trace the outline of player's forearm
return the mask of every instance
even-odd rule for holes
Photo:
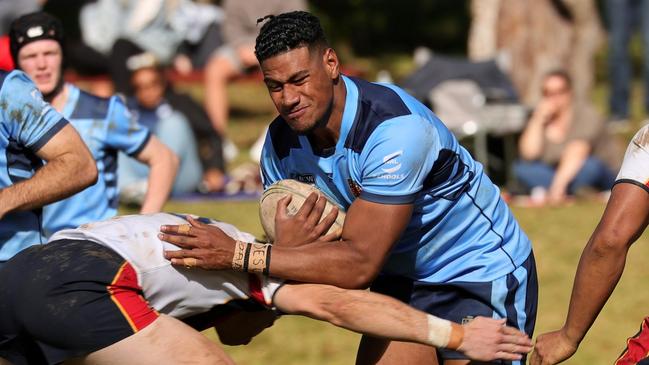
[[[570,303],[569,312],[563,329],[570,340],[576,345],[580,343],[587,332],[590,328],[613,291],[623,272],[628,247],[619,245],[611,245],[602,240],[593,240],[586,246],[578,267]]]
[[[146,161],[150,169],[147,191],[140,212],[141,214],[153,213],[161,211],[172,190],[178,168],[179,162],[178,157],[169,149],[161,145],[161,148],[156,153],[152,153],[150,160]]]
[[[72,153],[68,153],[51,160],[41,168],[29,179],[0,190],[0,217],[9,212],[14,211],[34,209],[67,197],[95,183],[97,176],[97,168],[90,156],[78,156]]]
[[[269,272],[275,277],[302,282],[327,284],[350,289],[360,289],[368,287],[378,272],[382,263],[374,263],[372,259],[355,248],[353,243],[340,240],[335,242],[320,242],[294,248],[280,247],[273,247]]]
[[[463,332],[461,326],[447,321],[435,318],[423,312],[417,310],[393,298],[383,295],[362,290],[348,290],[320,284],[288,284],[279,290],[275,296],[274,303],[279,309],[287,313],[304,315],[316,319],[326,321],[343,328],[376,337],[388,338],[393,340],[413,342],[440,347],[451,346],[456,347],[460,344]]]

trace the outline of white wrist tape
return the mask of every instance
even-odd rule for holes
[[[451,322],[431,315],[427,315],[428,329],[428,343],[434,346],[443,348],[447,346],[449,342],[451,337],[452,329]]]

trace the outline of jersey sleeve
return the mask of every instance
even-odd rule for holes
[[[43,99],[42,95],[28,77],[20,71],[15,71],[7,75],[0,91],[0,111],[2,119],[7,126],[10,135],[22,145],[35,152],[43,146],[68,123],[66,119],[47,103]]]
[[[409,115],[383,122],[372,134],[368,140],[359,158],[362,190],[360,198],[377,203],[388,204],[406,204],[414,202],[418,194],[422,190],[424,182],[433,165],[434,161],[438,154],[440,146],[438,134],[433,125],[429,122],[417,116]]]
[[[131,156],[137,156],[145,147],[151,135],[149,130],[145,127],[140,125],[119,97],[113,96],[111,99],[111,104],[108,117],[109,125],[109,130],[106,137],[106,141],[109,146],[122,151]]]
[[[626,151],[622,166],[616,179],[616,183],[631,183],[640,186],[649,192],[649,124],[638,131],[629,144]]]

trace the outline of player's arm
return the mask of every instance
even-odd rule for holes
[[[534,353],[531,358],[532,364],[554,364],[569,358],[574,353],[606,302],[617,284],[623,271],[628,250],[646,228],[649,217],[649,193],[645,187],[631,183],[619,183],[614,186],[611,196],[601,220],[583,252],[578,266],[566,321],[560,330],[539,336]]]
[[[437,156],[434,151],[441,150],[437,132],[430,122],[416,118],[405,117],[382,123],[372,135],[359,159],[362,172],[362,193],[350,206],[347,213],[341,239],[329,242],[315,242],[297,247],[273,247],[264,272],[269,272],[274,276],[289,280],[329,284],[345,288],[366,288],[379,272],[391,249],[409,224],[412,214],[414,202],[423,189],[424,181],[432,167]],[[185,248],[179,251],[167,252],[165,256],[181,266],[188,257],[204,268],[224,269],[236,267],[240,248],[227,236],[213,231],[211,239],[208,233],[193,237],[178,236],[177,227],[162,227],[161,239]],[[384,175],[397,172],[395,179]]]
[[[137,160],[149,166],[149,173],[147,190],[140,212],[141,214],[153,213],[161,211],[163,206],[172,190],[179,164],[179,159],[173,151],[162,143],[158,138],[152,135],[140,153],[135,156]]]
[[[52,137],[35,154],[47,162],[44,166],[37,171],[31,178],[0,190],[0,218],[9,212],[19,210],[30,210],[67,197],[95,183],[97,178],[97,168],[90,152],[74,128],[68,124],[59,131]]]
[[[298,281],[323,283],[345,288],[367,288],[378,273],[387,257],[389,251],[408,224],[413,210],[413,204],[399,204],[391,205],[375,203],[357,198],[348,211],[341,240],[326,242],[319,241],[298,247],[285,247],[277,246],[272,248],[271,259],[266,262],[267,268],[266,272],[280,278]],[[188,218],[192,228],[179,233],[179,226],[161,226],[160,239],[174,244],[184,249],[165,252],[165,257],[171,260],[173,264],[186,265],[185,260],[190,259],[193,265],[206,269],[233,269],[235,258],[235,251],[240,244],[216,227],[210,226]]]
[[[487,361],[498,359],[517,360],[521,358],[521,354],[529,352],[532,348],[530,339],[524,334],[513,328],[504,326],[504,320],[498,320],[481,317],[476,318],[467,325],[461,325],[426,314],[390,297],[362,290],[347,290],[331,286],[315,284],[286,284],[277,291],[273,299],[274,305],[284,313],[305,315],[315,319],[326,321],[343,328],[377,337],[388,338],[393,340],[415,342],[432,346],[443,347],[463,352],[472,359]]]

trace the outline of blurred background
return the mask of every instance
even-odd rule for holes
[[[532,240],[539,270],[540,301],[536,333],[559,328],[565,316],[578,258],[601,215],[628,141],[646,122],[649,100],[649,1],[637,0],[313,0],[300,4],[319,16],[328,38],[341,59],[344,73],[374,81],[396,83],[428,105],[484,166]],[[6,34],[9,22],[18,15],[41,8],[62,19],[66,35],[66,79],[94,93],[107,96],[117,92],[128,98],[134,111],[158,110],[164,104],[182,113],[193,134],[187,142],[199,160],[200,172],[191,187],[176,190],[164,210],[198,214],[229,222],[262,238],[263,232],[257,218],[257,199],[261,188],[257,166],[261,140],[266,126],[276,115],[254,60],[245,57],[251,43],[242,36],[257,33],[256,19],[267,14],[239,13],[236,6],[254,8],[256,1],[122,0],[0,0],[0,28]],[[247,347],[225,347],[239,364],[353,364],[359,336],[308,319],[286,317],[259,336]],[[647,313],[645,290],[649,272],[641,262],[649,253],[647,238],[641,237],[632,250],[622,281],[570,364],[608,364],[614,361]],[[560,188],[552,178],[572,140],[587,141],[589,150],[582,162],[584,166],[597,166],[595,174],[584,170]],[[152,67],[161,72],[158,84],[164,95],[150,106],[138,98],[137,72]],[[135,186],[122,186],[122,213],[136,212],[144,193]],[[164,50],[157,43],[140,39],[145,30],[172,31]],[[124,31],[115,14],[126,14],[140,20],[131,32]],[[0,44],[3,68],[13,68],[5,39]],[[543,139],[551,148],[530,151],[531,141]],[[548,182],[538,183],[531,177],[548,172]],[[189,95],[190,108],[173,95]],[[236,57],[227,57],[226,48],[237,51]]]

